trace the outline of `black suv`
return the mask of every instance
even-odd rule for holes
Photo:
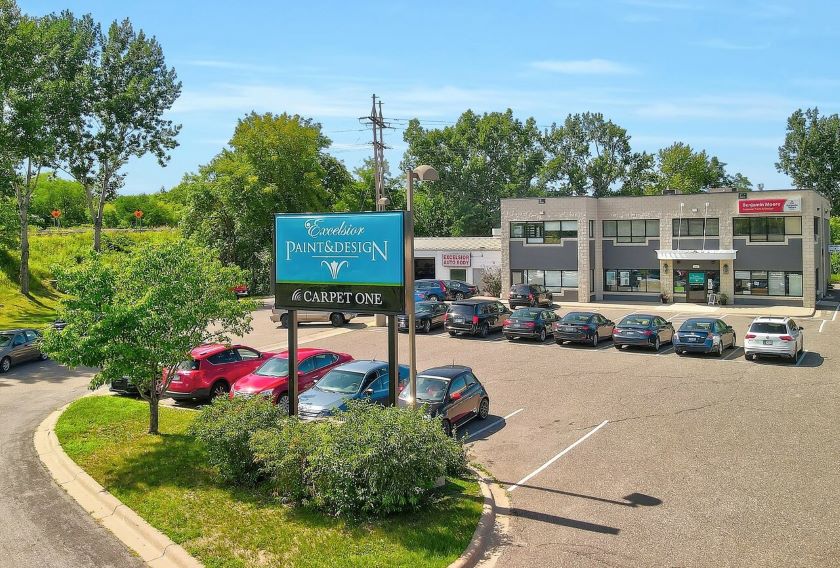
[[[516,284],[511,287],[509,295],[509,304],[511,309],[521,306],[535,307],[544,305],[547,307],[551,307],[553,300],[553,295],[546,287],[541,285]]]
[[[451,336],[463,333],[485,337],[491,332],[501,330],[507,318],[512,312],[498,300],[473,300],[454,301],[450,305],[446,315],[445,328]]]

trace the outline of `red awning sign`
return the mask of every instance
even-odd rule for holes
[[[778,213],[790,213],[801,212],[801,198],[763,198],[761,199],[742,199],[738,201],[739,214]]]

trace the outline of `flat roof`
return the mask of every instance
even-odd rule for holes
[[[758,198],[769,193],[797,193],[810,192],[819,195],[827,201],[830,201],[824,194],[816,190],[807,188],[781,188],[757,190],[748,190],[744,191],[740,190],[725,188],[712,188],[712,191],[705,190],[697,193],[667,193],[647,195],[612,194],[599,197],[595,197],[591,195],[558,195],[534,196],[522,197],[502,198],[501,201],[509,201],[524,200],[531,201],[537,199],[549,199],[553,200],[564,199],[593,199],[597,200],[601,199],[626,198],[658,198],[698,196],[736,195],[742,193],[746,193],[749,198]]]
[[[415,237],[414,244],[415,250],[432,251],[436,250],[447,251],[497,250],[495,251],[501,251],[501,238],[497,236],[491,236],[489,237]]]

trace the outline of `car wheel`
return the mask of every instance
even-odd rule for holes
[[[732,349],[736,349],[737,347],[737,339],[736,335],[733,335],[732,341],[730,347]]]
[[[449,335],[453,337],[457,335],[457,332],[453,331],[448,331]]]
[[[545,342],[546,338],[546,332],[544,328],[540,331],[539,340],[541,343]]]
[[[654,341],[653,346],[654,351],[658,352],[659,351],[661,346],[661,342],[659,336],[657,335]]]
[[[804,351],[804,339],[801,344],[798,353],[797,351],[797,355],[799,355],[803,353]]]
[[[436,295],[430,295],[428,299],[428,301],[433,302],[439,302],[440,300],[440,298]]]
[[[330,315],[330,320],[331,324],[335,327],[339,327],[345,324],[345,319],[342,313],[334,313]]]
[[[679,356],[683,356],[685,353],[685,351],[677,350],[675,350],[675,353]]]
[[[488,336],[489,332],[489,327],[487,323],[484,323],[480,326],[479,331],[479,335],[481,338],[485,338]]]
[[[218,381],[212,385],[210,394],[210,398],[213,399],[220,397],[226,396],[229,391],[229,385],[224,381]]]
[[[718,357],[722,357],[724,352],[723,341],[719,342],[718,347],[716,352],[716,356]]]
[[[283,392],[277,399],[277,404],[285,414],[289,415],[289,405],[290,401],[288,393]]]
[[[11,359],[8,357],[4,357],[0,362],[0,373],[5,373],[9,371],[11,367]]]
[[[483,398],[479,406],[477,417],[481,420],[485,420],[489,415],[489,398]]]
[[[622,349],[622,345],[620,344],[614,344],[614,348],[618,350],[620,350]]]
[[[456,292],[458,293],[455,293],[454,298],[455,300],[459,301],[464,299],[464,294],[460,292]]]
[[[431,328],[431,321],[427,319],[426,321],[425,319],[422,328],[423,333],[427,334],[430,332]]]
[[[41,352],[39,356],[39,358],[41,361],[45,361],[49,359],[48,355],[45,353]]]
[[[745,355],[744,356],[746,360],[751,361],[755,361],[756,359],[756,355],[749,353],[745,353]]]
[[[593,348],[598,346],[600,339],[598,334],[597,332],[593,335],[591,343]]]
[[[288,327],[288,314],[282,314],[280,317],[280,322],[279,322],[281,327],[286,328]]]
[[[446,436],[452,436],[452,425],[450,421],[445,419],[444,419],[442,425],[443,423],[443,429]]]

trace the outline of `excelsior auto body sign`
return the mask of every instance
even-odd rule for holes
[[[382,313],[404,313],[404,219],[402,211],[385,212],[325,214],[276,214],[275,219],[275,306],[289,309],[359,311]]]
[[[740,199],[738,202],[739,214],[778,213],[788,213],[801,212],[801,198],[762,198],[758,199]]]

